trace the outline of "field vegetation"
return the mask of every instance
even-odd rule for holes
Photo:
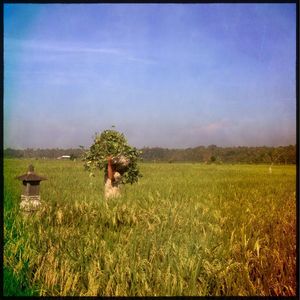
[[[273,165],[271,174],[268,165],[248,165],[173,163],[149,163],[139,165],[143,176],[137,184],[124,187],[122,197],[105,201],[103,194],[103,172],[98,172],[95,177],[89,177],[80,161],[4,159],[4,295],[78,296],[111,295],[117,296],[192,295],[296,295],[296,167],[292,165]],[[23,215],[19,210],[21,183],[14,177],[25,173],[30,162],[34,164],[35,172],[49,178],[41,183],[42,208],[33,215]]]

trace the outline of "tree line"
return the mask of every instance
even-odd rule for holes
[[[142,148],[143,154],[142,156],[145,161],[165,161],[172,162],[189,161],[209,163],[263,163],[286,164],[296,164],[296,146],[294,145],[275,147],[219,147],[215,145],[209,145],[209,147],[201,146],[193,148],[181,149],[151,148]]]
[[[22,150],[18,149],[17,149],[8,148],[4,149],[4,157],[7,158],[45,158],[56,159],[64,155],[69,155],[71,159],[73,159],[80,158],[83,154],[84,151],[83,148],[79,148],[75,149],[71,148],[67,149],[61,149],[57,148],[53,149],[35,149],[31,148],[23,149]]]
[[[206,146],[199,146],[194,148],[178,149],[172,149],[156,147],[152,148],[147,147],[140,149],[142,152],[141,157],[144,162],[182,162],[189,161],[193,162],[212,163],[263,163],[286,164],[296,164],[296,145],[283,146],[277,147],[268,147],[264,146],[260,147],[219,147],[215,145]],[[4,158],[50,158],[55,159],[63,155],[70,155],[70,159],[81,159],[86,150],[82,145],[78,148],[62,149],[23,149],[23,150],[8,148],[4,149]]]

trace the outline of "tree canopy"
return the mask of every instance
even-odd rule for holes
[[[95,169],[104,169],[105,172],[107,172],[108,157],[112,157],[123,156],[129,159],[129,163],[125,171],[122,175],[122,183],[133,183],[138,181],[141,176],[137,163],[139,158],[140,152],[136,148],[129,145],[123,133],[111,129],[109,130],[105,130],[100,134],[95,134],[94,142],[90,148],[83,154],[84,168],[89,171],[92,176]]]

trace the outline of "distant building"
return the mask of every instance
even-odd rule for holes
[[[63,155],[57,158],[58,159],[69,159],[72,157],[69,155]]]

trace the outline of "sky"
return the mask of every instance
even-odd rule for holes
[[[296,143],[296,4],[4,4],[4,148],[76,148],[80,145],[87,147],[92,145],[95,134],[113,128],[125,134],[130,145],[140,148],[145,147],[184,148],[214,144],[221,147],[242,146],[282,146]]]

